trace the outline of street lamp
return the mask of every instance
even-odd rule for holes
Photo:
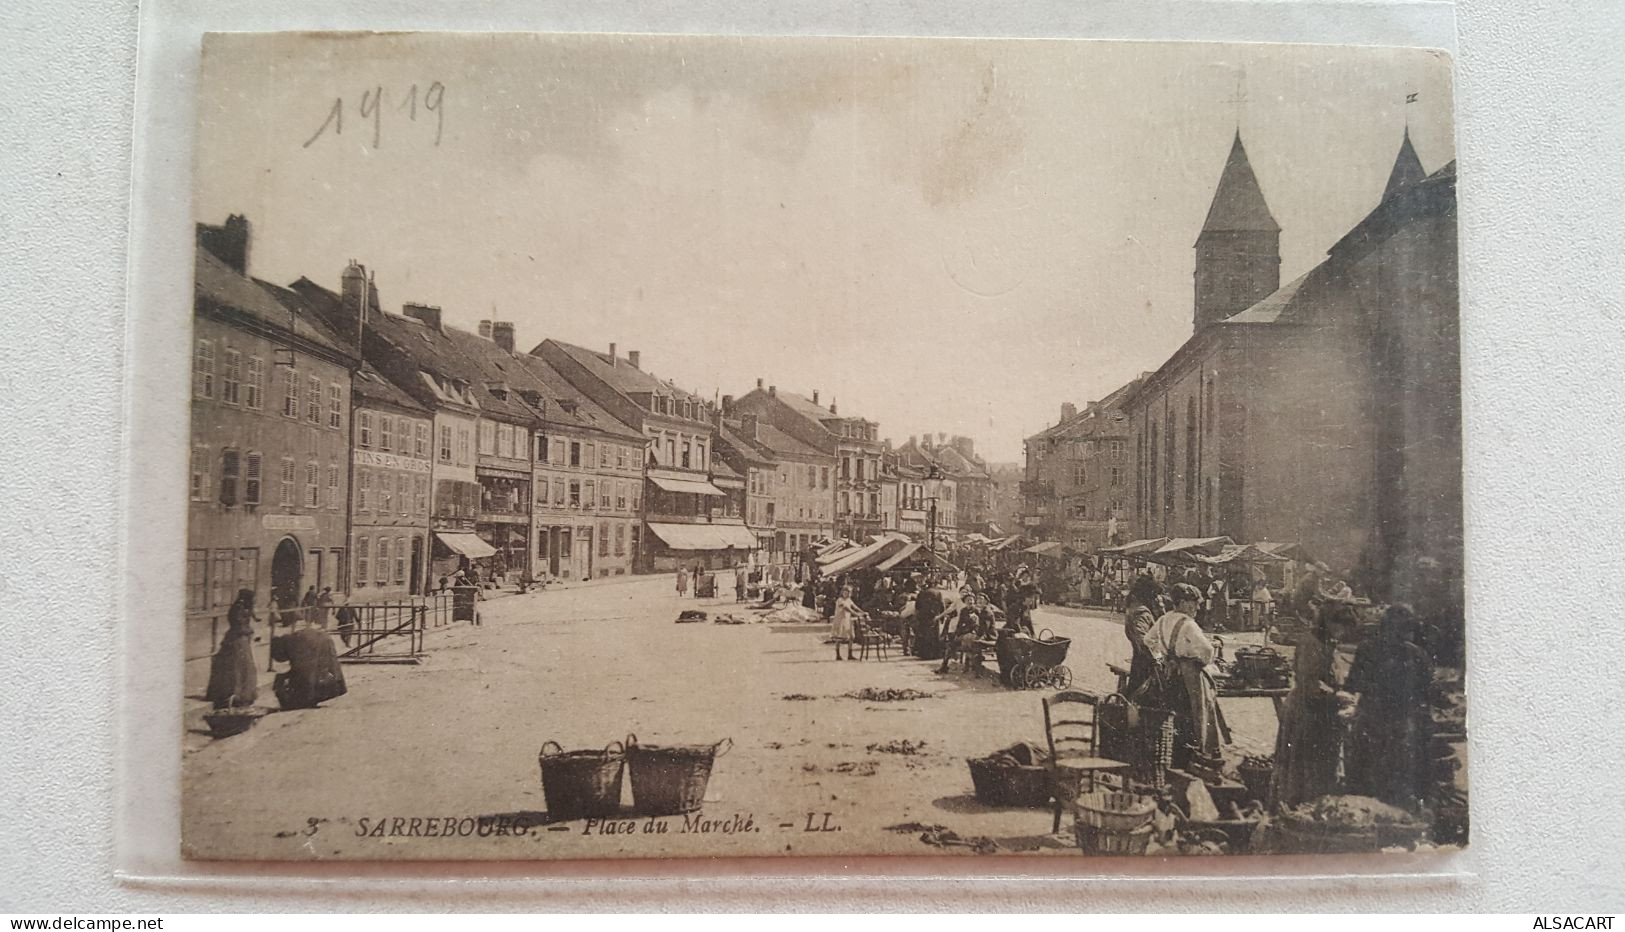
[[[937,514],[938,500],[943,476],[939,467],[933,463],[928,466],[925,478],[925,485],[927,493],[926,501],[930,503],[928,518],[928,536],[927,547],[934,553],[936,549],[937,533]]]

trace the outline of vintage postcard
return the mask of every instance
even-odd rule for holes
[[[209,860],[606,859],[788,855],[1156,856],[1430,851],[1467,844],[1456,180],[1449,57],[1421,49],[1125,42],[516,34],[210,34],[198,80],[188,539],[186,543],[182,850]]]

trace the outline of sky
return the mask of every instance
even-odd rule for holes
[[[204,223],[243,213],[254,226],[249,273],[280,284],[305,276],[335,290],[351,258],[372,269],[386,311],[411,302],[442,306],[447,323],[473,330],[481,319],[514,320],[521,350],[550,337],[599,349],[641,350],[643,367],[703,396],[739,395],[765,383],[838,403],[841,414],[866,416],[896,443],[925,432],[971,436],[989,461],[1019,461],[1024,437],[1057,422],[1063,401],[1084,405],[1161,363],[1191,335],[1193,247],[1237,127],[1281,232],[1282,284],[1305,272],[1376,204],[1406,128],[1428,173],[1454,159],[1450,61],[1440,52],[1355,47],[1001,40],[428,34],[216,36],[206,40],[197,104],[194,217]]]

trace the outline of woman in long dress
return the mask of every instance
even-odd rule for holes
[[[1155,663],[1145,641],[1146,636],[1154,625],[1157,617],[1154,611],[1161,588],[1150,574],[1142,574],[1135,579],[1127,600],[1127,609],[1124,615],[1124,634],[1131,647],[1131,660],[1129,674],[1125,686],[1127,695],[1133,695],[1151,676]]]
[[[257,697],[257,669],[252,650],[255,593],[249,589],[241,589],[228,612],[228,629],[213,657],[205,697],[216,709],[251,706]]]
[[[289,664],[288,671],[277,676],[273,686],[282,709],[315,708],[319,703],[344,695],[347,690],[332,636],[307,623],[302,623],[290,634],[274,638],[272,642],[272,660]]]
[[[1319,607],[1315,631],[1301,639],[1295,648],[1293,689],[1284,700],[1276,745],[1270,790],[1271,804],[1284,809],[1337,791],[1344,727],[1338,715],[1340,704],[1333,665],[1337,645],[1354,630],[1357,620],[1351,605],[1328,602]]]
[[[676,591],[680,597],[687,595],[689,578],[686,568],[679,567],[676,576]]]
[[[850,586],[843,586],[835,603],[832,624],[832,638],[835,644],[835,659],[841,660],[841,644],[847,644],[847,660],[854,660],[853,643],[856,637],[856,622],[863,613],[852,599],[852,590]]]
[[[1216,686],[1206,667],[1215,659],[1215,648],[1193,617],[1203,600],[1200,591],[1190,584],[1181,583],[1173,587],[1174,608],[1160,617],[1146,636],[1146,646],[1155,659],[1172,663],[1175,682],[1174,694],[1181,696],[1177,707],[1176,727],[1184,739],[1183,744],[1197,763],[1216,768],[1219,764],[1219,736]],[[1176,766],[1181,758],[1176,747]]]
[[[1377,635],[1360,643],[1344,687],[1356,699],[1345,767],[1347,790],[1352,793],[1371,796],[1394,805],[1414,809],[1427,784],[1427,750],[1431,725],[1427,696],[1433,669],[1427,653],[1415,643],[1416,617],[1409,605],[1395,604],[1385,612]]]

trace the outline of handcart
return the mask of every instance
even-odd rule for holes
[[[1072,639],[1055,637],[1052,630],[1042,629],[1037,638],[1011,637],[1001,640],[998,648],[1001,670],[1009,662],[1008,684],[1019,689],[1034,689],[1043,688],[1064,689],[1069,687],[1073,680],[1072,670],[1064,664]]]

